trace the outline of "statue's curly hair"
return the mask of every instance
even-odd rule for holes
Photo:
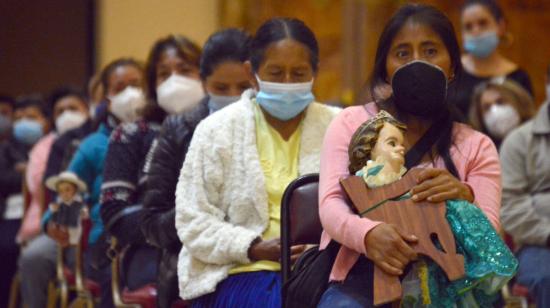
[[[392,124],[403,132],[407,129],[406,125],[397,120],[386,111],[380,111],[375,117],[368,120],[361,125],[355,132],[352,137],[348,150],[349,160],[350,162],[348,168],[349,172],[353,175],[365,166],[367,162],[371,157],[371,150],[375,147],[380,131],[386,123]]]

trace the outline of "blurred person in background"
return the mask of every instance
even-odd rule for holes
[[[461,75],[457,76],[458,80],[450,84],[449,93],[449,102],[453,104],[461,111],[463,116],[467,117],[470,109],[471,97],[476,86],[480,83],[490,80],[502,81],[506,79],[510,79],[516,82],[533,96],[533,90],[528,73],[502,54],[497,48],[504,43],[511,44],[511,36],[507,33],[505,16],[501,8],[495,0],[467,0],[461,9],[461,26],[465,53],[462,57],[462,64],[464,69]]]
[[[148,101],[139,120],[119,125],[111,135],[105,161],[105,165],[101,190],[101,216],[110,235],[116,238],[120,248],[129,247],[125,254],[122,279],[131,291],[157,281],[158,261],[161,252],[155,247],[148,244],[140,228],[143,213],[142,206],[147,178],[146,170],[151,161],[150,148],[155,145],[154,141],[160,130],[162,122],[168,114],[182,114],[195,108],[205,96],[199,77],[200,48],[188,39],[179,35],[171,35],[156,41],[149,54],[146,69],[147,95]]]
[[[60,88],[53,91],[48,100],[47,106],[52,109],[48,111],[51,115],[51,123],[47,123],[52,129],[34,145],[29,154],[29,160],[25,177],[28,190],[30,197],[30,202],[17,237],[18,243],[26,243],[30,241],[40,233],[40,220],[47,203],[45,193],[45,189],[42,182],[51,147],[58,134],[62,134],[71,129],[76,128],[84,123],[88,117],[88,105],[85,99],[82,95],[78,95],[75,91],[67,88]],[[48,132],[45,128],[44,133]]]
[[[547,88],[547,99],[533,118],[508,134],[500,149],[500,154],[503,176],[503,192],[501,213],[502,225],[505,231],[513,238],[519,262],[519,268],[516,277],[518,283],[528,287],[530,296],[535,299],[536,307],[550,307],[550,269],[547,265],[550,261],[550,155],[550,109],[549,105],[550,83],[550,66],[546,76]]]
[[[90,207],[90,217],[92,224],[88,239],[88,248],[85,254],[85,271],[90,279],[98,282],[101,287],[101,307],[112,307],[110,263],[106,255],[108,246],[104,233],[104,229],[99,212],[99,196],[105,156],[107,149],[109,136],[116,126],[125,121],[120,117],[116,115],[135,114],[145,105],[145,99],[143,94],[144,82],[144,74],[141,65],[133,59],[127,58],[123,58],[112,61],[104,68],[101,74],[101,82],[106,91],[101,101],[105,109],[101,114],[96,114],[97,130],[82,140],[74,154],[67,169],[76,174],[89,186],[89,194],[85,201]],[[42,229],[46,231],[29,244],[22,252],[19,262],[19,270],[21,277],[21,292],[24,303],[29,307],[44,307],[46,303],[48,282],[55,277],[55,267],[57,255],[57,244],[65,247],[68,242],[68,232],[50,221],[51,213],[48,209],[42,219]],[[66,262],[72,265],[74,261],[74,251],[67,251],[66,256]]]
[[[488,81],[479,84],[473,92],[472,103],[470,107],[469,120],[473,128],[489,136],[498,148],[508,133],[533,117],[536,112],[535,106],[532,98],[526,90],[512,80],[507,80],[503,82]]]
[[[50,177],[58,174],[67,168],[74,152],[83,138],[93,132],[93,120],[90,113],[91,111],[89,99],[85,96],[83,92],[78,89],[69,87],[62,90],[61,95],[74,98],[87,103],[87,110],[80,109],[79,111],[73,110],[66,111],[57,121],[58,131],[58,136],[52,145],[46,166],[43,178],[43,182]],[[48,192],[46,198],[53,192]]]
[[[19,142],[15,140],[12,133],[15,111],[19,108],[27,108],[29,105],[22,100],[19,100],[17,105],[13,98],[8,96],[0,96],[0,207],[0,250],[2,253],[3,261],[0,267],[0,307],[6,307],[8,303],[10,286],[11,281],[15,272],[15,266],[19,251],[19,246],[15,241],[17,233],[20,227],[23,210],[22,184],[30,146]]]

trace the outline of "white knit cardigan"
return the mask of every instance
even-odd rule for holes
[[[179,254],[178,273],[180,296],[187,300],[215,291],[216,285],[228,276],[228,271],[236,265],[250,263],[247,253],[251,242],[265,231],[269,222],[267,193],[265,187],[263,171],[260,164],[256,141],[254,105],[253,98],[254,92],[250,90],[243,93],[239,101],[208,117],[197,126],[182,168],[176,190],[176,227],[178,236],[184,244]],[[303,124],[299,156],[299,175],[319,172],[320,151],[324,134],[329,124],[340,109],[312,102],[307,109]]]

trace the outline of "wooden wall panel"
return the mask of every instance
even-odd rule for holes
[[[342,77],[345,73],[342,69],[342,48],[341,44],[342,28],[342,10],[344,1],[318,0],[297,1],[293,0],[260,1],[250,0],[222,0],[221,7],[221,26],[226,27],[241,27],[253,33],[265,21],[276,16],[294,17],[303,20],[315,33],[320,46],[320,56],[321,60],[319,73],[316,80],[314,89],[317,99],[324,101],[339,100],[342,93]]]
[[[35,1],[27,0],[1,0],[0,5],[0,92],[15,96],[35,92],[47,94],[54,88],[62,85],[71,84],[77,86],[85,86],[88,78],[92,73],[94,65],[94,0],[54,0]]]
[[[347,102],[363,103],[365,99],[364,86],[372,67],[378,38],[385,24],[399,6],[410,1],[395,0],[220,0],[221,26],[235,26],[242,27],[252,32],[264,21],[274,16],[288,16],[300,18],[313,29],[319,41],[321,50],[321,66],[315,89],[317,97],[323,101],[337,100]],[[511,44],[502,44],[501,51],[529,72],[534,86],[537,103],[543,102],[545,95],[545,73],[550,60],[550,40],[547,35],[550,28],[550,0],[500,0],[507,19],[508,29],[513,39]],[[460,42],[460,8],[462,1],[435,0],[413,1],[434,5],[446,13],[453,22]]]

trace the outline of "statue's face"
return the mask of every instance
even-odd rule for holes
[[[389,123],[385,123],[379,134],[376,144],[371,153],[371,159],[377,161],[382,162],[389,165],[395,172],[399,172],[404,163],[404,156],[405,152],[404,143],[404,137],[402,131],[395,126]]]
[[[59,182],[57,186],[57,192],[62,201],[67,203],[71,201],[75,195],[77,190],[77,188],[75,184],[68,182]]]

